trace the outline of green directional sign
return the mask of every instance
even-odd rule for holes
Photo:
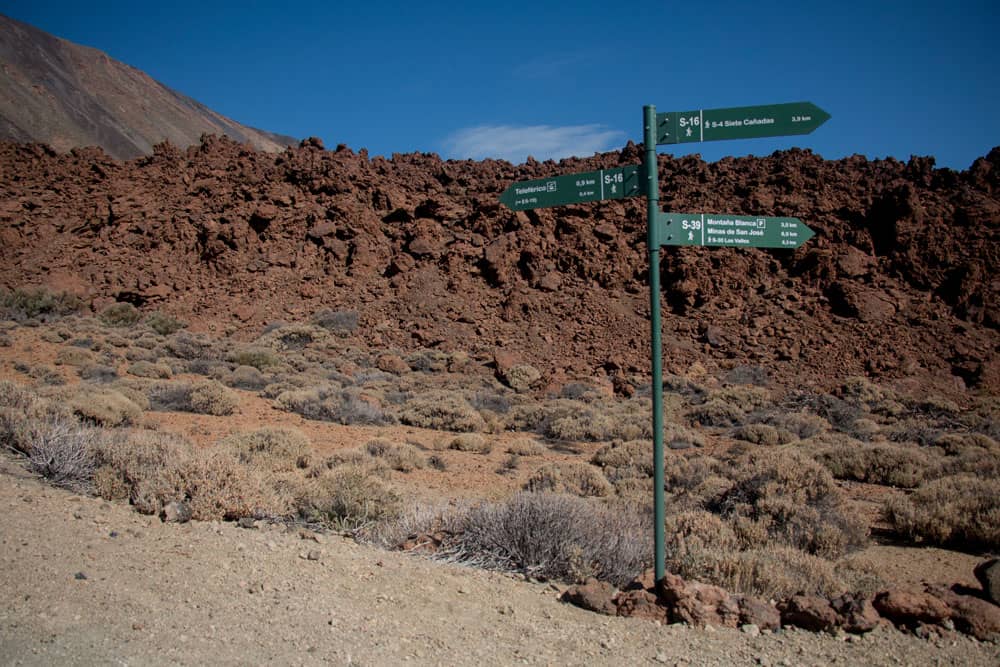
[[[828,120],[830,115],[810,102],[795,102],[782,104],[656,113],[656,144],[667,144],[808,134]]]
[[[812,230],[796,218],[780,217],[741,216],[706,214],[660,213],[655,219],[658,245],[766,248],[798,248],[814,235]]]
[[[564,175],[515,183],[506,189],[500,196],[500,202],[514,210],[523,210],[611,199],[619,199],[643,194],[639,181],[639,165],[627,166],[582,173]]]

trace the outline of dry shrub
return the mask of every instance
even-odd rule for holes
[[[167,314],[156,311],[148,316],[145,321],[146,325],[160,335],[165,336],[172,334],[186,327],[187,324]]]
[[[941,449],[949,456],[957,456],[975,450],[1000,454],[1000,445],[992,438],[982,433],[948,433],[940,436],[933,441],[934,446]]]
[[[185,331],[180,331],[167,337],[163,342],[163,346],[170,355],[176,358],[190,361],[195,360],[214,360],[219,358],[212,342],[199,335],[195,335]],[[135,342],[139,345],[143,339],[149,340],[158,345],[158,337],[144,335]]]
[[[200,520],[238,519],[242,517],[268,515],[273,516],[285,516],[290,508],[290,499],[279,492],[274,483],[264,471],[244,466],[231,453],[219,451],[193,459],[182,471],[184,483],[186,500],[192,512],[192,518]]]
[[[33,425],[39,422],[58,420],[73,420],[73,414],[63,401],[53,401],[40,397],[35,393],[9,381],[0,381],[0,446],[5,446],[25,454],[30,452]]]
[[[603,506],[579,497],[562,494],[520,492],[503,503],[486,503],[471,510],[464,516],[456,536],[447,546],[447,555],[457,560],[495,569],[520,571],[535,577],[575,581],[587,576],[594,576],[620,586],[625,584],[648,565],[651,551],[647,518],[638,512]]]
[[[80,368],[78,372],[81,379],[89,382],[102,383],[112,382],[118,379],[118,374],[116,370],[109,366],[101,364],[95,364]]]
[[[127,327],[138,323],[142,316],[140,312],[131,303],[120,302],[111,305],[104,309],[99,315],[100,320],[107,326],[120,327]]]
[[[906,408],[895,393],[891,389],[880,387],[863,377],[852,377],[847,379],[841,389],[841,394],[845,400],[866,409],[870,412],[891,417],[897,417],[906,412]]]
[[[758,423],[741,426],[733,433],[733,438],[754,444],[768,446],[773,446],[782,444],[786,444],[791,441],[793,437],[789,432],[780,430],[770,425]]]
[[[13,382],[4,380],[0,382],[0,407],[5,407],[18,409],[24,411],[28,410],[32,406],[39,400],[37,394]]]
[[[28,468],[56,485],[77,490],[85,490],[89,487],[95,467],[95,452],[97,444],[102,435],[100,430],[84,426],[74,420],[57,417],[41,420],[31,420],[26,423],[19,449],[26,450]]]
[[[382,459],[391,469],[403,472],[410,472],[417,469],[423,469],[426,465],[426,460],[416,447],[407,443],[397,444],[381,439],[375,438],[366,444],[365,449],[370,456]]]
[[[54,361],[56,365],[65,365],[77,367],[81,367],[91,365],[95,362],[95,356],[90,352],[81,348],[71,347],[66,347],[59,350]]]
[[[909,496],[890,500],[886,507],[886,517],[897,532],[915,541],[972,549],[1000,550],[1000,479],[985,479],[971,475],[954,475],[926,483]]]
[[[651,477],[631,477],[627,478],[617,478],[612,483],[614,490],[615,496],[622,501],[638,506],[645,506],[652,507],[653,489],[653,481]]]
[[[489,454],[492,450],[492,443],[481,435],[473,433],[465,433],[457,436],[449,441],[448,448],[454,450],[482,454]]]
[[[231,451],[198,452],[185,440],[177,436],[140,431],[121,434],[102,444],[98,451],[94,482],[97,493],[107,499],[128,499],[141,513],[158,514],[166,504],[175,501],[185,501],[191,509],[193,518],[201,520],[234,519],[246,516],[265,515],[285,515],[289,511],[290,499],[279,491],[273,479],[266,472],[242,464]]]
[[[828,431],[831,427],[830,423],[822,417],[803,411],[798,412],[781,412],[768,415],[764,417],[763,422],[789,433],[800,439],[810,438],[824,432]]]
[[[736,404],[725,400],[711,399],[710,400],[689,410],[686,416],[688,420],[706,426],[725,427],[740,424],[746,417],[746,412]]]
[[[614,484],[617,492],[623,497],[634,497],[638,494],[647,499],[651,497],[651,486],[645,482],[653,477],[652,442],[644,440],[615,441],[597,451],[591,460],[593,464],[602,468],[605,476]],[[666,449],[664,455],[665,489],[672,494],[685,494],[685,498],[674,498],[679,504],[699,505],[706,500],[706,494],[712,494],[732,484],[718,476],[722,469],[721,463],[712,457],[688,455]],[[641,480],[635,483],[625,482],[628,480]]]
[[[268,385],[268,379],[256,367],[242,365],[234,369],[227,379],[227,384],[233,387],[249,390],[259,390]]]
[[[730,552],[722,550],[710,550],[701,553],[701,562],[695,566],[704,572],[702,579],[733,592],[767,598],[778,599],[801,593],[820,595],[830,597],[846,592],[848,586],[837,573],[835,565],[829,560],[788,547],[771,546],[739,552]]]
[[[962,474],[970,474],[986,479],[1000,479],[1000,450],[970,447],[953,456],[947,456],[940,460],[937,466],[926,474],[926,478],[930,479]]]
[[[97,469],[94,479],[96,493],[107,500],[129,500],[141,513],[156,514],[168,502],[185,499],[183,479],[180,471],[192,456],[192,448],[189,442],[177,435],[144,431],[132,431],[118,434],[100,445],[97,455]]]
[[[308,468],[312,454],[310,439],[298,429],[266,427],[249,432],[230,435],[218,443],[219,448],[230,451],[241,464],[267,471],[289,471]]]
[[[399,514],[401,507],[401,498],[381,479],[372,473],[370,468],[361,465],[343,464],[311,479],[301,488],[295,501],[300,515],[308,520],[320,521],[334,525],[339,528],[352,530],[369,523],[391,519]]]
[[[172,371],[168,365],[144,360],[138,360],[128,366],[127,373],[134,376],[139,377],[157,379],[169,379],[172,375]]]
[[[929,456],[918,448],[885,443],[879,444],[865,444],[857,443],[825,449],[814,455],[815,460],[822,464],[838,479],[850,479],[867,483],[906,488],[915,488],[924,480],[932,463]]]
[[[405,361],[413,371],[429,373],[437,373],[447,371],[451,355],[447,353],[439,350],[422,349],[412,353],[406,357]]]
[[[356,330],[359,320],[359,315],[357,311],[331,310],[325,309],[315,313],[312,318],[312,322],[316,325],[341,336],[347,336],[351,334]]]
[[[769,538],[813,554],[836,557],[863,543],[866,533],[864,525],[846,508],[830,472],[811,459],[795,450],[769,448],[752,452],[734,461],[729,474],[733,480],[732,487],[710,502],[709,509],[726,517],[741,516],[766,523]]]
[[[195,413],[219,416],[231,415],[235,412],[239,403],[237,395],[232,391],[217,381],[206,381],[193,385],[190,395],[190,409]]]
[[[651,437],[650,402],[644,399],[613,402],[594,401],[589,403],[577,400],[556,399],[539,403],[530,403],[514,406],[507,415],[505,425],[507,429],[519,431],[533,431],[556,440],[597,442],[618,439],[628,440]],[[679,408],[668,400],[664,408],[665,415],[672,416]]]
[[[789,547],[763,547],[744,550],[745,543],[733,526],[718,516],[704,511],[689,511],[667,517],[665,522],[667,570],[683,577],[720,586],[732,592],[778,599],[801,592],[829,595],[842,592],[844,584],[835,574],[835,568],[831,562]]]
[[[315,325],[297,323],[295,324],[286,324],[262,334],[257,341],[261,345],[283,351],[296,351],[304,349],[312,345],[324,343],[330,339],[330,332]]]
[[[584,404],[580,404],[573,412],[559,416],[555,416],[548,421],[545,427],[544,434],[548,437],[558,440],[577,441],[599,441],[607,439],[614,426],[614,422],[610,416]]]
[[[612,494],[613,488],[601,472],[590,464],[575,461],[551,463],[541,466],[529,477],[523,488],[530,492],[548,492],[569,494],[584,497],[604,497]]]
[[[458,432],[471,432],[482,431],[485,427],[485,423],[481,415],[459,393],[447,391],[433,391],[413,398],[406,402],[400,415],[400,421],[408,425],[431,429]]]
[[[525,437],[516,439],[510,443],[506,450],[510,455],[534,457],[535,456],[542,456],[549,450],[544,444],[534,439]]]
[[[83,420],[94,424],[106,427],[114,427],[132,425],[138,422],[143,412],[141,407],[117,390],[106,387],[81,386],[74,389],[62,392],[61,396],[69,408]]]
[[[226,360],[239,366],[249,366],[261,371],[280,363],[280,359],[273,350],[265,347],[255,346],[243,347],[232,351],[227,355]]]
[[[653,473],[652,442],[645,440],[632,440],[626,441],[616,440],[596,451],[591,459],[591,463],[602,468],[606,477],[612,481],[623,479],[647,476],[651,477]]]
[[[43,286],[33,288],[18,288],[11,291],[0,289],[0,319],[11,319],[19,322],[30,319],[47,319],[69,315],[80,310],[83,306],[83,302],[78,296],[65,292],[55,292]]]
[[[510,387],[515,391],[521,393],[529,391],[541,380],[542,376],[541,372],[534,367],[528,364],[518,364],[502,372],[503,378]]]
[[[436,535],[455,535],[461,532],[469,508],[466,504],[458,505],[452,502],[429,505],[420,503],[409,504],[394,518],[361,526],[355,533],[355,538],[362,542],[372,544],[385,549],[394,550],[412,546],[412,540],[421,536]],[[439,556],[440,552],[427,553],[432,557]]]
[[[710,393],[707,401],[721,401],[735,406],[747,413],[763,409],[772,402],[772,397],[768,390],[760,386],[752,386],[741,385],[737,386],[728,386]]]
[[[308,390],[291,390],[283,392],[277,397],[277,402],[283,409],[295,412],[309,419],[334,422],[349,425],[382,425],[395,423],[394,417],[385,411],[377,398],[369,393],[364,393],[356,389],[342,389],[334,385],[328,385]]]
[[[521,463],[521,457],[516,454],[510,454],[496,470],[497,473],[503,475],[510,475],[515,474],[520,467]]]

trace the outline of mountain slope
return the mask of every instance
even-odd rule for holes
[[[224,134],[241,143],[248,142],[261,151],[277,152],[297,142],[293,139],[246,127],[215,112],[196,101],[172,90],[140,71],[111,58],[103,52],[63,40],[28,25],[0,15],[0,138],[21,142],[45,143],[62,152],[81,146],[99,146],[114,158],[127,159],[150,154],[154,145],[165,140],[182,148],[197,142],[202,134]]]

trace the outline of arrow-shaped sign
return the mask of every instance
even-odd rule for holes
[[[778,217],[741,216],[705,214],[661,213],[656,218],[656,237],[660,246],[668,245],[711,246],[718,247],[797,248],[813,236],[814,232],[797,218]]]
[[[639,181],[639,165],[627,166],[582,173],[564,175],[515,183],[506,189],[500,196],[500,202],[514,210],[523,210],[611,199],[619,199],[643,194]]]
[[[656,113],[656,144],[667,144],[808,134],[828,120],[830,115],[810,102],[797,102],[784,104]]]

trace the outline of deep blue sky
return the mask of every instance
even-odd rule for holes
[[[529,152],[539,159],[618,148],[630,139],[640,142],[642,105],[656,104],[658,112],[811,100],[833,117],[810,136],[660,147],[667,153],[699,152],[708,160],[802,146],[831,159],[858,153],[869,157],[933,155],[940,166],[962,169],[1000,143],[1000,57],[995,43],[1000,30],[1000,8],[995,0],[770,2],[765,0],[658,2],[402,2],[186,2],[0,0],[0,12],[66,39],[97,48],[241,123],[297,137],[320,136],[329,148],[341,143],[376,154],[423,151],[455,158],[497,156],[521,162]]]

